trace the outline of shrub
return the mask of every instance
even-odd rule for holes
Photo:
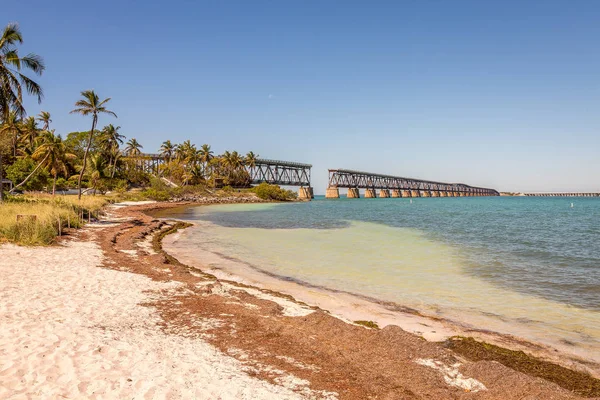
[[[287,201],[291,200],[296,199],[297,195],[294,191],[288,190],[283,189],[277,185],[273,185],[266,183],[262,183],[252,189],[253,192],[260,198],[264,200]]]
[[[171,193],[167,190],[161,190],[153,188],[149,188],[143,191],[142,190],[141,195],[143,199],[148,199],[158,201],[166,201],[170,199],[171,197]]]

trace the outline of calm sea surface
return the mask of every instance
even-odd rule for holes
[[[228,256],[279,276],[325,287],[361,294],[415,308],[426,314],[446,317],[477,327],[518,334],[528,339],[600,351],[600,198],[539,198],[495,197],[491,198],[441,198],[403,199],[317,199],[309,203],[194,207],[170,212],[169,216],[195,221],[200,225],[181,238],[191,247]]]

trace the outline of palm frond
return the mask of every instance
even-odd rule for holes
[[[38,75],[41,75],[45,69],[45,65],[41,56],[31,53],[20,59],[24,66],[28,68]]]

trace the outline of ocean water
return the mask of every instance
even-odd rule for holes
[[[478,198],[432,198],[410,199],[316,199],[309,203],[193,207],[169,211],[169,216],[193,221],[199,225],[181,239],[187,241],[186,245],[243,262],[286,279],[359,294],[413,308],[427,315],[446,318],[469,326],[517,335],[525,339],[554,345],[571,346],[576,354],[584,355],[590,352],[600,355],[600,198],[552,198],[482,197]]]

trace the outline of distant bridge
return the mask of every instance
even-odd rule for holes
[[[329,184],[326,193],[326,198],[339,198],[339,188],[348,188],[347,198],[360,198],[359,189],[365,189],[365,198],[377,198],[376,190],[379,189],[379,197],[460,197],[483,196],[499,196],[499,192],[493,189],[487,188],[475,187],[460,183],[446,183],[386,175],[341,169],[329,169]]]
[[[564,193],[528,193],[524,194],[527,196],[534,197],[600,197],[600,192],[596,193],[575,193],[577,192],[566,193],[562,192]]]
[[[252,184],[259,184],[264,182],[272,184],[291,186],[299,186],[299,197],[309,199],[314,197],[311,185],[311,169],[313,165],[286,161],[263,159],[257,159],[253,165],[245,165],[245,168],[249,174]],[[144,172],[154,175],[160,175],[160,166],[166,163],[166,158],[159,154],[143,153],[135,156],[124,156],[124,158],[129,160],[133,163],[134,167]]]

